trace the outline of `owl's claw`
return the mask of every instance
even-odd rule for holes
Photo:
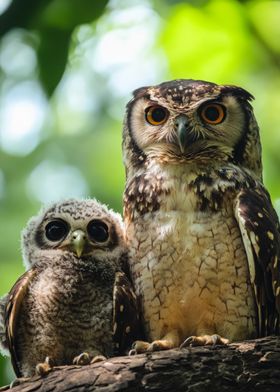
[[[128,355],[133,355],[141,353],[144,353],[148,351],[150,344],[150,343],[144,341],[136,340],[132,345],[132,350],[130,350],[130,354]]]
[[[156,340],[151,343],[144,341],[135,341],[132,346],[132,348],[129,352],[129,355],[133,355],[142,353],[158,351],[167,350],[171,348],[174,348],[174,345],[170,341],[163,339],[161,340]]]
[[[101,355],[98,355],[94,356],[90,363],[92,364],[103,361],[107,359],[105,356]]]
[[[225,345],[229,344],[229,340],[221,337],[221,336],[217,334],[212,334],[214,335],[193,336],[188,337],[180,346],[180,348],[189,347],[199,346],[208,345],[216,346],[217,345]]]
[[[166,350],[170,348],[173,348],[166,344],[166,341],[162,340],[155,340],[157,341],[153,341],[149,346],[147,351],[150,352]]]
[[[91,363],[91,358],[89,354],[90,353],[84,352],[78,355],[79,356],[74,357],[73,362],[74,365],[82,366],[87,365]]]
[[[37,375],[41,376],[41,377],[46,375],[52,370],[54,366],[54,362],[53,359],[47,356],[44,362],[42,363],[38,363],[36,366],[35,371]]]
[[[107,359],[105,356],[101,355],[98,354],[93,356],[86,352],[84,352],[77,356],[73,359],[73,363],[74,365],[83,366],[100,362]]]

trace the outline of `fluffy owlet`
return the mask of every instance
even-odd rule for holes
[[[127,251],[124,239],[121,217],[103,205],[94,200],[78,200],[70,199],[53,205],[41,212],[30,220],[22,236],[22,247],[25,263],[30,269],[20,277],[7,296],[2,299],[0,310],[5,325],[0,332],[2,347],[10,351],[13,366],[17,376],[29,376],[35,373],[35,367],[40,372],[46,358],[56,365],[65,365],[73,363],[82,364],[87,363],[97,356],[111,356],[115,353],[123,353],[131,344],[137,332],[137,313],[135,297],[128,280],[122,270],[122,263],[126,261]]]
[[[253,97],[246,91],[239,87],[192,80],[175,80],[155,86],[139,88],[127,106],[123,137],[123,149],[127,180],[124,196],[124,211],[126,234],[130,251],[130,266],[136,293],[141,301],[141,308],[147,339],[150,343],[138,341],[135,345],[136,352],[176,347],[180,345],[226,343],[230,340],[239,340],[279,332],[280,294],[280,243],[278,218],[272,206],[270,197],[262,183],[261,149],[258,128],[250,102]]]

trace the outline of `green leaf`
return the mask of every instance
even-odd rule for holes
[[[69,43],[71,36],[69,33],[62,30],[49,29],[45,29],[40,32],[40,41],[37,53],[39,70],[39,74],[40,80],[47,94],[50,96],[53,92],[60,80],[64,72],[67,63]]]

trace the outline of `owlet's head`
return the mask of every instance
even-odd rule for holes
[[[120,215],[110,210],[104,205],[93,199],[78,200],[74,199],[70,199],[55,203],[48,207],[41,210],[37,216],[31,218],[22,233],[22,250],[25,266],[28,268],[38,261],[43,257],[51,258],[58,254],[65,254],[69,252],[73,253],[77,258],[86,257],[90,255],[101,258],[111,252],[111,256],[119,258],[125,250],[125,246],[122,220]]]

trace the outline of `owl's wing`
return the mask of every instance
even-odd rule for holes
[[[113,295],[113,338],[115,345],[117,354],[125,354],[132,344],[138,337],[139,333],[139,315],[136,296],[134,292],[131,284],[126,276],[123,272],[116,272]]]
[[[16,337],[18,317],[21,309],[22,302],[25,296],[27,290],[31,282],[35,276],[37,272],[36,268],[34,267],[23,274],[17,281],[12,288],[7,297],[5,309],[5,326],[7,345],[10,352],[12,364],[17,377],[21,377],[21,373],[18,365],[19,361],[16,344]]]
[[[258,332],[260,336],[279,333],[280,301],[280,245],[279,222],[278,217],[272,205],[269,195],[264,188],[260,187],[257,189],[248,189],[240,191],[236,199],[235,216],[238,221],[243,240],[244,246],[246,251],[251,282],[254,291],[257,308],[258,320]]]
[[[5,309],[8,298],[8,294],[7,294],[0,298],[0,350],[3,354],[4,355],[8,354],[8,346],[6,338],[5,323]]]

